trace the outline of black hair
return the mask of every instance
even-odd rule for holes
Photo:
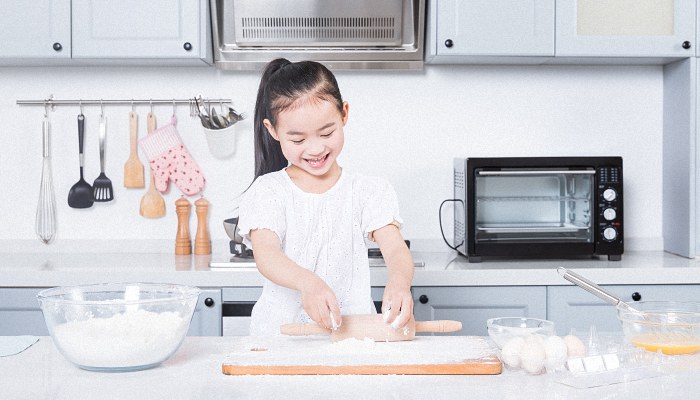
[[[280,58],[272,61],[265,68],[261,78],[256,101],[254,121],[255,171],[254,179],[269,172],[275,172],[287,167],[288,163],[281,150],[280,143],[270,135],[263,123],[263,119],[268,119],[272,125],[276,126],[278,114],[293,107],[298,99],[308,96],[313,96],[321,100],[332,102],[342,114],[343,102],[337,82],[334,76],[323,64],[312,61],[304,61],[293,63],[286,59]]]

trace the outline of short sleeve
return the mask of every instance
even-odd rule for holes
[[[403,223],[399,213],[399,208],[396,193],[394,189],[389,182],[380,178],[366,178],[366,182],[362,184],[361,195],[365,201],[362,213],[362,225],[363,233],[370,239],[372,239],[371,234],[374,231],[387,225],[392,224],[400,228]]]
[[[286,230],[286,222],[284,206],[282,202],[283,196],[279,194],[280,189],[275,180],[266,176],[262,176],[257,179],[245,193],[239,205],[239,221],[238,228],[244,244],[252,249],[252,244],[250,240],[250,231],[258,229],[268,229],[276,233],[282,243]]]

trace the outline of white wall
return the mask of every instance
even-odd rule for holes
[[[395,185],[405,221],[404,237],[443,250],[438,221],[439,202],[452,196],[452,157],[461,156],[621,155],[624,159],[627,248],[661,249],[661,200],[662,68],[657,66],[428,66],[421,72],[360,71],[336,73],[343,95],[350,103],[350,119],[346,129],[346,146],[340,160],[344,167],[367,174],[383,175]],[[133,250],[172,252],[177,224],[174,202],[182,195],[172,183],[166,196],[167,215],[155,221],[138,216],[139,202],[145,190],[123,188],[123,166],[128,157],[128,106],[106,106],[108,119],[106,175],[114,182],[116,200],[81,211],[67,207],[67,192],[78,179],[77,106],[59,106],[51,113],[53,178],[58,206],[58,233],[55,242],[46,247],[35,237],[34,222],[42,167],[41,144],[42,107],[16,106],[17,99],[43,99],[52,93],[56,99],[185,98],[196,96],[233,98],[234,107],[252,116],[259,75],[252,72],[224,72],[209,68],[155,68],[64,67],[58,68],[0,68],[0,186],[2,193],[0,235],[0,251],[90,251],[116,240],[128,239]],[[251,119],[241,122],[234,156],[224,161],[212,158],[197,120],[189,117],[187,106],[178,106],[179,132],[190,151],[205,172],[207,184],[203,195],[211,202],[209,222],[215,254],[226,254],[226,236],[220,222],[234,213],[237,195],[251,182],[253,160]],[[86,180],[92,182],[99,173],[97,124],[100,106],[84,106],[87,120],[86,147]],[[172,114],[172,106],[155,106],[159,124],[165,124]],[[149,106],[136,106],[140,118],[139,135],[145,135],[145,118]],[[446,234],[451,237],[451,212],[447,206],[443,217]],[[189,225],[193,240],[197,222],[193,210]]]

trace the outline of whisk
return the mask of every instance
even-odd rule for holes
[[[35,231],[44,244],[48,244],[52,241],[56,233],[56,207],[52,176],[50,144],[50,123],[48,117],[48,110],[46,110],[42,124],[43,140],[43,161],[41,181],[38,204],[36,214]]]

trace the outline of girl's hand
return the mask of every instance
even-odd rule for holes
[[[340,311],[335,294],[327,284],[319,277],[312,273],[301,286],[301,297],[303,308],[312,320],[325,328],[334,330],[338,328],[342,323]]]
[[[404,327],[413,317],[413,299],[410,290],[410,285],[399,283],[390,279],[385,288],[383,296],[382,309],[382,313],[384,317],[384,321],[394,329],[399,329]]]
[[[385,321],[395,329],[403,328],[412,318],[413,312],[413,300],[410,289],[414,271],[414,265],[412,257],[408,248],[395,224],[390,224],[373,231],[373,237],[380,248],[388,269],[389,277],[384,291],[382,309]]]

